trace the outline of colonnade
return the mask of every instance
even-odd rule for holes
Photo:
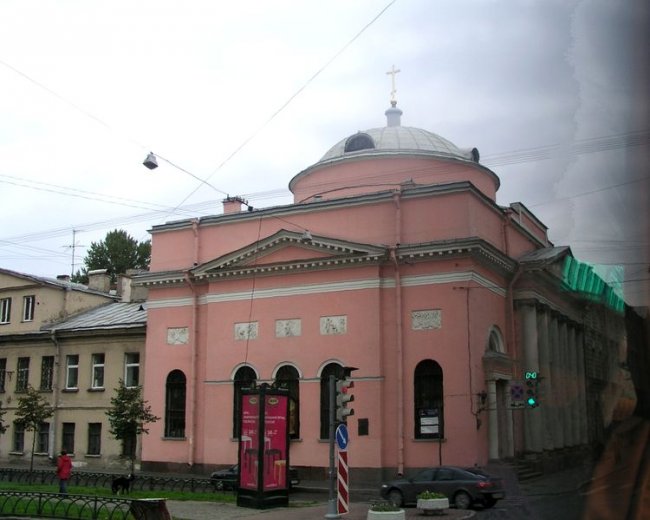
[[[582,327],[561,314],[545,306],[531,302],[518,304],[522,328],[522,372],[533,371],[538,372],[539,382],[539,407],[524,410],[524,452],[539,452],[586,444],[588,440],[584,351]]]

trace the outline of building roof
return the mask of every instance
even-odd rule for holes
[[[552,263],[565,256],[568,254],[572,255],[570,248],[567,246],[557,246],[553,247],[547,247],[534,250],[526,253],[517,259],[521,264],[547,264]]]
[[[353,155],[383,152],[420,152],[464,160],[473,160],[472,151],[462,150],[448,140],[434,133],[423,129],[412,127],[395,126],[369,129],[347,137],[337,143],[325,153],[320,162]],[[369,142],[375,146],[350,151],[350,143],[363,136],[371,137]]]
[[[63,331],[97,329],[107,329],[130,328],[141,327],[146,324],[147,318],[147,314],[145,304],[138,302],[134,303],[118,302],[103,305],[75,315],[61,322],[45,325],[40,329],[44,331]]]
[[[42,277],[24,273],[18,272],[3,268],[0,268],[0,274],[4,274],[10,276],[26,280],[39,285],[46,285],[54,288],[67,289],[108,297],[117,297],[114,295],[110,294],[98,290],[92,289],[85,285],[73,282],[68,279],[62,280],[46,277]]]
[[[420,153],[475,162],[478,162],[479,157],[477,148],[462,150],[448,140],[432,132],[418,128],[401,126],[401,119],[402,111],[394,106],[386,110],[387,126],[358,132],[341,140],[328,150],[319,162],[329,161],[335,159],[363,154],[373,154],[391,152],[403,152]]]

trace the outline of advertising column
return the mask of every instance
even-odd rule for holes
[[[288,505],[288,495],[289,481],[288,477],[289,461],[288,418],[288,391],[281,389],[275,389],[264,384],[257,388],[242,391],[241,433],[239,445],[239,457],[240,477],[237,501],[237,505],[256,508],[264,508],[284,506]]]

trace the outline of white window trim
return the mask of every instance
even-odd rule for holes
[[[134,385],[128,385],[128,373],[130,369],[137,367],[139,373],[140,363],[140,357],[139,353],[125,353],[125,358],[124,384],[128,388],[132,388],[138,386],[139,382],[139,375],[138,378],[138,384]],[[138,363],[128,363],[127,360],[129,355],[137,355],[138,359]]]
[[[96,389],[103,389],[105,384],[103,384],[105,377],[105,354],[101,353],[92,354],[91,381],[91,388]],[[96,385],[95,376],[95,369],[101,367],[102,373],[102,385]],[[101,355],[102,361],[100,362],[96,362],[96,359],[100,357]]]
[[[79,355],[68,355],[66,358],[66,390],[74,390],[78,389],[79,377]],[[76,386],[70,386],[70,372],[73,368],[76,372]],[[71,364],[72,359],[76,357],[76,364]]]
[[[5,324],[10,323],[11,305],[11,298],[2,298],[0,301],[0,324]]]
[[[23,296],[23,313],[22,322],[29,322],[34,321],[35,309],[35,296],[33,295]]]

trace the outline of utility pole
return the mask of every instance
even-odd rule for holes
[[[324,518],[329,519],[338,519],[342,517],[337,513],[335,483],[335,433],[336,411],[336,375],[329,375],[329,438],[329,496],[327,512]]]

